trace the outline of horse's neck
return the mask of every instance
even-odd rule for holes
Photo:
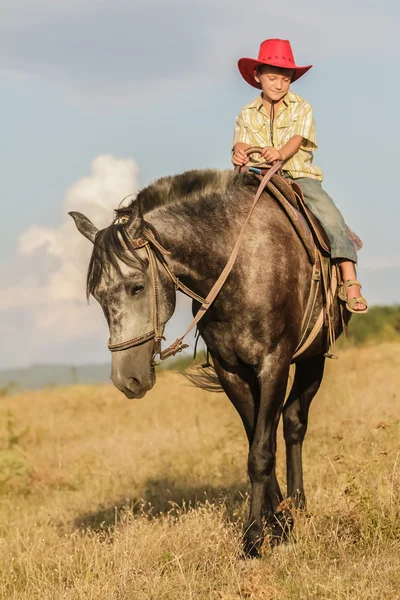
[[[228,255],[227,242],[229,238],[229,226],[224,218],[224,230],[222,235],[221,228],[221,218],[217,223],[214,218],[207,219],[206,215],[203,222],[177,210],[172,209],[168,211],[154,211],[144,218],[156,229],[162,244],[170,253],[168,261],[176,276],[180,278],[187,285],[193,286],[193,290],[201,294],[209,287],[209,282],[213,282],[218,276],[226,261]]]

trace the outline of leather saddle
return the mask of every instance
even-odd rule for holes
[[[284,200],[288,203],[298,212],[297,217],[303,228],[304,235],[312,236],[314,243],[321,252],[330,257],[331,248],[329,240],[323,227],[318,219],[305,204],[302,191],[299,185],[293,180],[283,177],[278,174],[273,176],[271,180],[267,185],[267,190],[273,195],[284,209]],[[363,244],[361,239],[346,225],[349,236],[353,243],[357,252],[362,248]],[[293,224],[294,215],[288,215]],[[261,177],[267,172],[267,168],[262,172]]]
[[[266,186],[266,190],[275,198],[287,215],[303,244],[309,256],[311,263],[314,264],[315,260],[315,249],[317,248],[323,256],[329,257],[331,252],[330,243],[325,231],[317,217],[312,213],[305,204],[302,190],[295,180],[286,178],[278,174],[274,174]],[[270,168],[270,164],[262,163],[255,167],[250,166],[234,167],[239,172],[251,173],[259,182]],[[348,233],[354,244],[357,252],[362,248],[362,241],[347,225]],[[260,153],[262,149],[259,147],[251,147],[244,151],[248,157],[255,153]]]
[[[295,181],[289,180],[279,175],[274,175],[271,182],[272,184],[270,191],[278,201],[282,200],[277,196],[283,196],[284,199],[290,203],[292,207],[300,213],[300,222],[308,227],[311,232],[315,243],[321,251],[330,254],[331,249],[329,240],[326,233],[317,217],[308,209],[304,202],[302,191],[300,187]],[[278,189],[279,194],[275,193]]]
[[[315,245],[319,249],[322,254],[326,256],[330,256],[330,244],[326,234],[319,221],[311,211],[305,205],[301,188],[293,181],[287,179],[280,175],[275,174],[267,184],[265,189],[277,201],[288,217],[302,242],[308,254],[311,263],[314,264],[315,260]],[[253,175],[256,180],[260,181],[268,170],[268,168],[260,168],[254,169],[245,167],[240,170]]]

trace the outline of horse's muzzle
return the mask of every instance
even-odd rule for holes
[[[112,359],[111,380],[116,388],[122,392],[128,399],[141,398],[154,386],[156,380],[154,367],[152,365],[153,339],[138,347],[112,353]]]
[[[139,399],[143,398],[148,391],[154,386],[155,382],[155,377],[154,370],[152,370],[149,378],[143,381],[139,377],[119,378],[116,376],[111,375],[111,380],[116,388],[122,392],[127,398],[132,399]]]

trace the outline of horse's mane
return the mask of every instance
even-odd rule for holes
[[[254,176],[247,173],[238,173],[232,170],[191,170],[178,175],[160,178],[139,192],[135,199],[131,201],[129,205],[115,211],[117,216],[130,216],[134,202],[139,202],[143,215],[161,206],[175,204],[187,203],[194,207],[198,202],[210,197],[219,197],[223,201],[231,194],[234,189],[241,185],[255,186],[259,184]]]
[[[241,186],[256,186],[258,182],[253,176],[247,173],[238,173],[232,170],[213,170],[196,170],[188,171],[178,175],[160,178],[140,191],[135,198],[126,207],[115,209],[116,220],[111,225],[97,233],[87,275],[87,295],[94,294],[102,278],[104,272],[109,273],[112,267],[121,275],[119,260],[128,265],[136,265],[138,260],[145,264],[139,257],[126,233],[123,220],[130,217],[134,205],[138,202],[143,216],[157,208],[172,205],[184,204],[195,214],[199,215],[199,205],[211,198],[216,204],[224,203],[230,199],[234,190]],[[151,225],[146,221],[146,227],[152,229]],[[207,210],[202,212],[207,215]]]
[[[137,265],[138,261],[147,267],[147,263],[140,258],[132,244],[124,228],[123,224],[113,223],[96,234],[93,250],[88,268],[87,276],[86,289],[87,297],[94,294],[99,285],[104,273],[109,274],[113,268],[117,273],[121,275],[119,260],[128,265]],[[125,251],[128,248],[130,252]]]

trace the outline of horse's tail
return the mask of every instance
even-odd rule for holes
[[[219,381],[218,377],[214,368],[208,361],[205,365],[197,365],[192,367],[188,370],[181,373],[189,380],[191,384],[206,391],[213,392],[222,392],[224,391]]]

